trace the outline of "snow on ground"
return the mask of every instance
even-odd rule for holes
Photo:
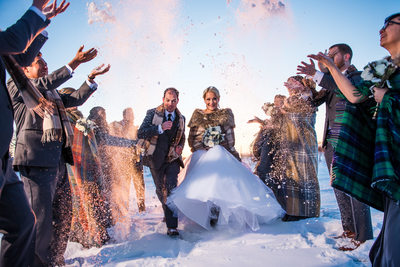
[[[366,242],[353,252],[344,252],[337,250],[337,240],[332,238],[342,232],[339,212],[333,191],[329,184],[329,177],[323,156],[319,163],[319,178],[321,190],[321,217],[294,222],[283,222],[279,220],[269,225],[263,225],[256,233],[246,229],[217,228],[212,231],[207,231],[189,221],[180,220],[179,225],[180,237],[173,239],[166,235],[166,227],[162,220],[163,216],[161,206],[156,197],[154,185],[149,171],[145,171],[147,213],[138,214],[134,200],[130,203],[132,207],[131,214],[132,221],[131,234],[123,241],[118,234],[118,225],[109,230],[114,240],[101,248],[83,249],[81,244],[70,242],[65,255],[67,266],[201,266],[211,267],[216,266],[293,266],[297,267],[308,266],[370,266],[368,254],[373,242],[372,240]],[[375,238],[380,231],[383,213],[372,209],[372,216]]]

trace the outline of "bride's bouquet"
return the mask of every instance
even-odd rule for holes
[[[223,140],[224,142],[224,134],[222,134],[221,127],[219,126],[213,126],[206,129],[204,134],[203,137],[203,143],[204,145],[209,147],[213,147],[220,144]]]
[[[90,132],[94,130],[97,126],[94,122],[90,120],[85,118],[80,118],[82,119],[77,120],[75,126],[79,131],[83,132],[84,136],[87,136],[89,133]]]

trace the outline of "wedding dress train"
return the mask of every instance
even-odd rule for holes
[[[256,176],[247,168],[235,158],[224,148],[218,145],[208,150],[199,150],[194,152],[190,158],[190,162],[182,171],[180,176],[186,176],[179,186],[173,190],[167,200],[167,204],[174,212],[182,214],[206,229],[211,229],[210,219],[217,219],[217,225],[233,225],[242,227],[247,226],[254,230],[259,229],[259,224],[271,222],[283,215],[283,211],[276,200],[272,191]]]

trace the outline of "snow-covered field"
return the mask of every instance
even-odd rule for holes
[[[319,178],[321,190],[321,217],[295,222],[286,222],[278,221],[269,225],[262,225],[260,230],[256,232],[244,229],[217,228],[212,231],[207,231],[188,221],[179,221],[180,238],[173,239],[166,235],[166,227],[162,220],[163,216],[161,207],[155,194],[155,190],[150,173],[145,171],[147,212],[143,214],[138,214],[134,200],[132,202],[131,216],[132,220],[131,234],[122,241],[118,234],[118,225],[111,230],[114,241],[100,248],[83,249],[80,244],[70,242],[65,255],[67,266],[220,266],[293,266],[297,267],[306,266],[370,266],[368,255],[372,240],[366,242],[353,252],[343,252],[336,249],[338,245],[337,240],[332,237],[342,233],[339,212],[333,192],[329,184],[329,177],[323,156],[319,164]],[[383,213],[372,209],[372,218],[375,238],[380,231]]]

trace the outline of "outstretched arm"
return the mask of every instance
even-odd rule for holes
[[[359,95],[357,90],[355,86],[351,82],[336,66],[332,60],[332,59],[327,56],[321,52],[317,54],[312,54],[307,56],[311,58],[320,62],[327,67],[339,89],[344,95],[350,103],[358,103],[366,100],[366,97],[362,95]]]

